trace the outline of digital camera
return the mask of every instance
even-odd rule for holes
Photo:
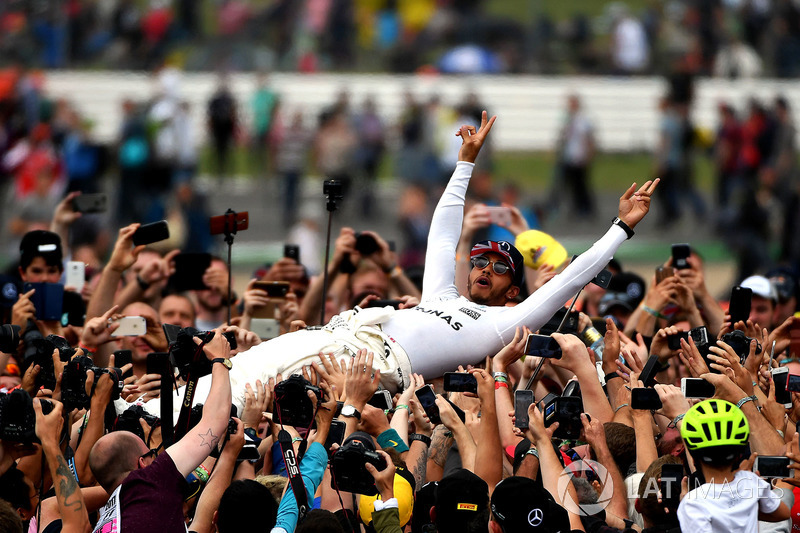
[[[28,444],[39,443],[35,433],[35,425],[36,417],[31,397],[24,389],[15,389],[10,393],[0,396],[0,441]],[[47,400],[41,400],[43,414],[51,413],[54,404]]]
[[[196,377],[202,377],[210,374],[212,370],[212,364],[205,356],[201,347],[194,342],[194,336],[200,337],[205,344],[211,341],[215,335],[215,331],[199,331],[193,327],[179,328],[165,323],[164,331],[170,344],[169,349],[171,363],[177,368],[181,375],[185,380],[190,372]],[[232,350],[237,348],[237,344],[234,332],[227,332],[223,334],[228,341]]]
[[[333,455],[331,462],[332,479],[331,484],[332,488],[342,491],[370,496],[378,494],[374,479],[366,468],[365,464],[371,464],[379,471],[384,470],[387,466],[386,462],[382,456],[376,452],[376,448],[371,436],[363,432],[355,432],[346,439],[338,450]]]
[[[124,411],[116,418],[112,431],[128,431],[138,436],[144,442],[146,442],[144,431],[139,421],[142,419],[152,428],[157,427],[160,423],[160,419],[154,415],[150,414],[141,406],[134,405]]]
[[[310,427],[314,417],[314,409],[312,401],[307,395],[307,391],[311,391],[317,396],[318,402],[322,402],[322,394],[320,389],[312,384],[300,375],[293,375],[287,379],[275,385],[274,392],[273,412],[276,416],[279,424],[303,428]]]
[[[740,358],[740,363],[743,364],[749,354],[750,348],[750,344],[753,339],[747,336],[739,329],[723,334],[720,340],[729,345]],[[755,354],[760,354],[762,351],[762,346],[757,341]]]

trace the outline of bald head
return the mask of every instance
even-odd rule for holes
[[[102,487],[110,493],[125,479],[129,473],[139,468],[139,458],[149,451],[144,442],[137,436],[127,431],[116,431],[108,434],[100,438],[93,447],[90,453],[89,464],[93,474]]]

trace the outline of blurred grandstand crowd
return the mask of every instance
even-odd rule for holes
[[[152,69],[168,59],[189,70],[226,67],[240,69],[268,68],[303,72],[341,70],[408,72],[433,69],[445,72],[573,73],[590,74],[666,74],[678,68],[697,74],[735,78],[768,75],[787,78],[797,75],[800,68],[800,8],[795,0],[674,0],[666,2],[636,2],[636,9],[621,2],[610,2],[595,16],[576,11],[569,19],[557,19],[538,2],[518,4],[524,11],[514,18],[495,15],[488,2],[477,0],[418,0],[403,2],[372,0],[108,0],[7,0],[0,5],[0,57],[46,68],[89,68]]]

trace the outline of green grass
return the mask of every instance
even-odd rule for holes
[[[597,0],[492,0],[484,4],[486,11],[493,15],[509,17],[522,22],[530,22],[543,13],[556,21],[566,20],[579,13],[585,14],[591,18],[602,14],[607,5],[612,2]],[[632,12],[637,13],[647,6],[648,0],[626,0],[621,3],[627,5]]]

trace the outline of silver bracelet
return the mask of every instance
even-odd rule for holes
[[[670,428],[676,428],[678,423],[685,417],[685,413],[683,413],[678,415],[669,423],[667,427]]]
[[[624,403],[620,405],[614,410],[614,413],[616,413],[621,409],[624,407],[629,406],[629,403]]]
[[[755,402],[758,398],[754,395],[750,396],[747,396],[739,400],[736,405],[741,409],[744,404],[751,401]]]
[[[509,375],[505,372],[494,372],[493,375],[493,377],[495,380],[499,377],[506,378],[504,379],[508,380]]]

